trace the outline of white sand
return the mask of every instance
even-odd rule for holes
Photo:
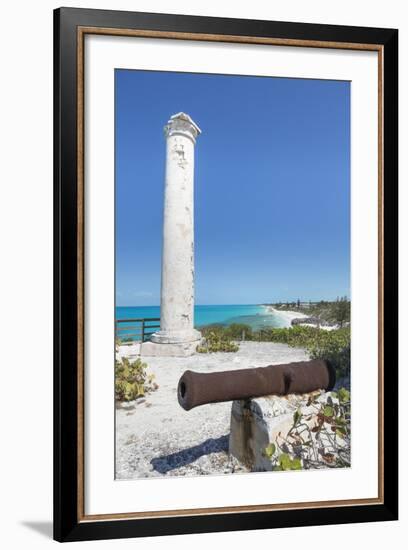
[[[205,372],[254,367],[310,359],[304,350],[290,347],[284,344],[265,342],[242,342],[237,353],[228,353],[197,354],[191,357],[179,358],[152,357],[143,359],[149,366],[149,371],[155,374],[159,389],[147,396],[116,409],[116,479],[125,479],[168,476],[232,473],[245,470],[236,460],[228,457],[228,439],[230,427],[231,402],[204,405],[187,412],[179,406],[177,399],[177,386],[180,377],[186,369]],[[136,346],[121,346],[119,351],[121,355],[138,350]]]
[[[301,319],[309,317],[306,314],[299,312],[287,310],[279,310],[271,306],[266,306],[268,310],[272,312],[277,315],[281,316],[286,323],[286,327],[291,327],[291,321],[294,319]],[[319,329],[327,330],[329,331],[338,329],[340,327],[337,325],[328,326],[324,325],[320,325]],[[317,328],[317,325],[310,323],[299,323],[298,327],[299,326],[307,326]]]
[[[281,317],[282,321],[285,322],[286,326],[289,327],[291,326],[291,321],[296,318],[300,319],[301,318],[307,318],[308,316],[303,313],[287,310],[279,310],[271,306],[266,306],[269,311],[280,317]]]

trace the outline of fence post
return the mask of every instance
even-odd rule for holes
[[[143,319],[142,322],[142,339],[141,337],[142,344],[145,340],[145,319]]]

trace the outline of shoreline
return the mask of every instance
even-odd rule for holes
[[[290,310],[278,310],[271,306],[265,306],[271,313],[282,316],[288,324],[288,328],[292,327],[291,321],[294,319],[307,319],[310,317],[303,313]],[[336,330],[340,327],[337,325],[320,325],[319,328],[316,324],[304,322],[306,323],[299,323],[298,326],[306,326],[314,328],[318,328],[329,331]]]
[[[265,320],[266,326],[255,322],[255,329],[252,322],[248,319],[252,317],[256,321],[259,315],[264,317],[273,316],[276,320],[278,324],[278,328],[291,328],[293,319],[305,319],[305,323],[299,322],[299,326],[308,326],[315,327],[316,325],[312,323],[308,323],[307,320],[310,316],[300,311],[278,309],[272,305],[262,304],[236,304],[232,305],[221,305],[197,306],[195,307],[222,308],[243,308],[248,307],[258,311],[253,312],[248,315],[238,315],[235,317],[231,317],[231,311],[227,312],[226,317],[221,320],[220,318],[209,321],[207,318],[203,323],[195,324],[198,331],[214,324],[218,324],[222,326],[228,326],[231,322],[248,324],[253,330],[269,327],[269,323]],[[321,325],[320,328],[327,330],[333,330],[339,327],[335,325],[329,325],[325,326]],[[136,308],[150,308],[159,306],[120,306],[123,308],[127,307],[131,309]],[[127,333],[122,335],[126,337]],[[276,326],[272,324],[271,327]]]
[[[280,316],[287,325],[287,327],[291,327],[291,321],[296,318],[299,319],[308,317],[306,314],[289,310],[279,310],[275,308],[272,306],[264,306],[268,312],[272,313],[275,315]]]

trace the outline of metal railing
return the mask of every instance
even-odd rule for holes
[[[135,341],[140,342],[145,342],[150,340],[151,336],[156,330],[160,328],[160,318],[140,318],[136,319],[117,319],[115,322],[115,334],[116,340],[120,341],[123,344],[130,344]]]

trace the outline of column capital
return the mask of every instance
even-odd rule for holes
[[[196,138],[201,132],[201,131],[197,124],[192,120],[190,116],[180,111],[179,113],[172,115],[167,123],[164,128],[164,133],[166,138],[170,137],[173,135],[181,135],[189,138],[195,143]]]

